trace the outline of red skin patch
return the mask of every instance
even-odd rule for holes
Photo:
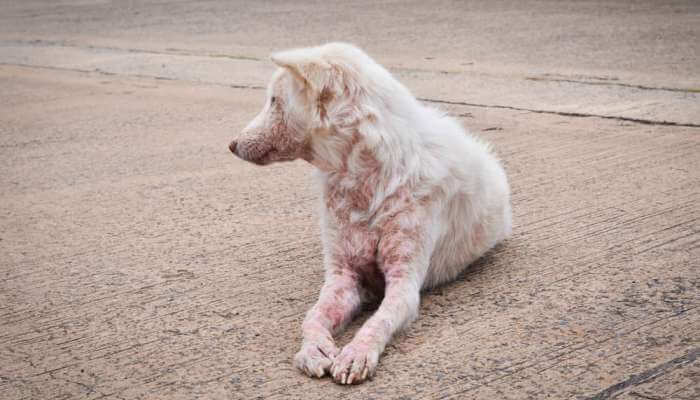
[[[362,143],[355,133],[344,148],[345,154],[340,171],[328,173],[324,194],[330,224],[335,232],[333,241],[330,245],[332,254],[331,263],[326,267],[332,275],[351,277],[359,286],[381,296],[387,284],[404,278],[421,240],[420,216],[424,215],[424,205],[413,199],[409,190],[401,187],[385,198],[372,215],[370,205],[381,182],[381,162]],[[326,319],[334,322],[340,319],[336,313],[338,309],[347,310],[346,306],[324,308],[327,312]],[[334,323],[331,328],[335,329],[338,325]],[[353,214],[357,215],[353,221]]]

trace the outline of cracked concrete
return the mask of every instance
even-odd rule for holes
[[[700,112],[697,105],[700,100],[700,89],[689,87],[657,87],[625,82],[611,82],[612,77],[603,80],[595,76],[587,76],[588,80],[547,77],[550,73],[538,78],[524,73],[501,73],[469,67],[463,67],[446,70],[423,67],[403,67],[404,62],[384,63],[401,79],[409,85],[417,96],[431,101],[476,106],[483,106],[575,116],[595,116],[644,123],[700,127]],[[128,47],[82,45],[57,41],[32,40],[26,41],[11,40],[0,43],[0,65],[19,66],[30,68],[53,68],[84,72],[94,71],[102,74],[171,80],[186,80],[195,83],[221,85],[237,88],[263,89],[273,69],[268,60],[246,55],[229,55],[210,51],[170,52]],[[617,86],[619,90],[611,90],[611,86]]]
[[[687,354],[662,364],[636,375],[632,375],[629,379],[618,383],[589,398],[591,400],[603,400],[616,397],[617,394],[630,387],[639,386],[667,373],[677,368],[681,368],[696,361],[700,352],[700,348],[696,348],[689,351]],[[632,391],[628,393],[633,397],[637,397],[651,399],[658,399],[659,397],[655,396],[645,395],[635,391]]]
[[[687,127],[700,127],[700,124],[690,123],[681,123],[672,121],[658,120],[654,120],[621,116],[595,114],[578,112],[573,112],[557,111],[533,109],[511,106],[481,104],[465,102],[441,100],[436,99],[424,98],[419,98],[419,100],[430,103],[460,105],[471,107],[490,108],[503,109],[519,111],[523,111],[542,114],[550,114],[580,118],[598,118],[632,122],[641,124],[652,125],[680,126]]]
[[[0,4],[0,353],[0,399],[112,398],[116,399],[269,398],[523,399],[540,398],[694,399],[700,397],[700,275],[697,261],[700,255],[700,106],[700,7],[697,2],[552,2],[472,1],[323,3],[192,1],[128,3],[36,0]],[[419,319],[389,346],[374,380],[356,388],[303,377],[290,364],[299,343],[301,319],[314,300],[323,278],[311,168],[301,162],[258,168],[235,160],[225,146],[258,110],[272,67],[266,60],[272,50],[323,42],[329,38],[357,42],[388,67],[418,96],[457,117],[476,134],[492,142],[505,165],[513,187],[514,237],[471,267],[458,281],[425,294]],[[346,343],[366,313],[338,341]]]

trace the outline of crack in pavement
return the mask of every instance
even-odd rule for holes
[[[145,49],[111,46],[82,45],[68,41],[57,40],[33,39],[31,40],[10,40],[0,41],[4,45],[14,45],[35,47],[39,46],[52,47],[65,47],[81,49],[142,54],[173,55],[192,57],[226,58],[236,60],[259,61],[257,62],[267,61],[258,57],[243,55],[236,55],[204,51],[196,51],[172,48],[166,48],[165,50]],[[561,82],[585,85],[604,86],[615,86],[642,90],[663,91],[686,93],[700,93],[700,88],[679,88],[663,86],[653,86],[605,81],[587,81],[575,79],[542,77],[534,76],[524,76],[525,80],[548,82]],[[397,67],[387,66],[391,71],[449,74],[459,74],[465,72],[461,71],[440,70],[417,68]]]
[[[484,108],[488,108],[505,109],[519,111],[523,111],[542,114],[551,114],[569,117],[584,118],[596,118],[616,120],[636,123],[650,125],[674,126],[683,127],[700,128],[700,124],[692,123],[684,123],[661,120],[663,121],[655,120],[599,114],[548,110],[532,109],[523,107],[500,105],[473,103],[426,98],[416,98],[419,100],[432,103],[456,105]]]
[[[524,79],[533,81],[554,82],[560,82],[586,85],[601,86],[615,86],[636,89],[642,90],[665,91],[685,93],[700,93],[700,88],[678,88],[661,86],[661,87],[616,82],[602,81],[585,81],[573,79],[537,77],[528,76]]]
[[[190,57],[230,58],[229,59],[253,61],[264,61],[259,58],[251,56],[239,55],[234,55],[222,53],[215,53],[203,51],[199,52],[189,50],[170,48],[164,50],[166,51],[149,49],[128,48],[112,46],[78,45],[67,41],[60,41],[37,39],[32,40],[14,40],[0,41],[4,45],[15,45],[31,47],[36,47],[40,46],[49,47],[63,47],[81,49],[104,51],[110,51],[126,53],[145,54],[170,55],[174,55]]]
[[[583,118],[597,118],[622,121],[648,125],[672,126],[681,127],[700,128],[700,123],[684,123],[672,121],[637,118],[588,113],[535,109],[522,107],[492,104],[472,103],[468,102],[437,99],[421,97],[417,97],[418,100],[430,103],[456,105],[472,107],[485,108],[503,109],[536,113],[541,114],[550,114],[568,117]],[[225,87],[239,89],[262,90],[266,89],[264,86],[240,84],[226,84],[218,82],[206,81],[200,81],[181,79],[156,75],[138,74],[127,74],[111,72],[96,68],[91,70],[86,69],[15,63],[0,62],[0,66],[8,66],[39,69],[86,73],[88,74],[93,73],[108,76],[119,76],[135,78],[173,81],[186,82],[196,84],[202,84]]]
[[[0,66],[23,67],[21,68],[40,69],[80,73],[91,74],[97,74],[107,76],[117,76],[133,78],[149,79],[171,81],[185,82],[195,84],[200,84],[240,89],[262,90],[266,89],[264,86],[239,84],[227,84],[218,82],[198,80],[199,81],[174,78],[156,75],[138,74],[126,74],[107,71],[98,68],[92,69],[73,68],[52,66],[17,63],[10,63],[0,62]]]
[[[591,397],[589,397],[585,400],[603,400],[615,397],[616,393],[631,386],[636,386],[653,380],[658,377],[666,374],[676,369],[692,363],[697,359],[700,354],[700,348],[695,348],[690,350],[687,354],[657,366],[641,373],[631,376],[627,379],[611,386]]]

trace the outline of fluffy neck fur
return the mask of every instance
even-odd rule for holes
[[[362,191],[363,204],[367,206],[369,212],[379,206],[385,198],[391,195],[402,186],[413,186],[420,175],[421,139],[410,116],[397,114],[392,110],[405,108],[405,105],[392,105],[379,96],[364,92],[365,100],[357,101],[350,97],[335,104],[328,111],[329,118],[338,122],[327,131],[323,132],[312,142],[313,156],[311,163],[320,170],[320,177],[327,190]],[[419,105],[416,101],[413,114],[420,114]],[[358,108],[355,104],[365,104],[364,108]]]

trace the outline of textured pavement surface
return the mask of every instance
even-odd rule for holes
[[[0,399],[252,399],[256,398],[343,399],[700,399],[700,94],[700,3],[692,1],[544,2],[490,1],[466,2],[241,2],[235,1],[101,2],[63,1],[0,2]],[[300,343],[300,322],[321,288],[322,272],[315,192],[309,165],[299,162],[259,168],[234,158],[227,150],[228,141],[258,112],[272,67],[266,56],[273,50],[321,43],[330,40],[351,41],[366,49],[423,100],[452,114],[474,133],[491,141],[506,167],[513,190],[514,235],[453,283],[424,294],[420,318],[388,346],[373,382],[344,388],[327,380],[309,379],[293,369],[290,362]],[[338,341],[345,344],[366,316],[366,312]]]

